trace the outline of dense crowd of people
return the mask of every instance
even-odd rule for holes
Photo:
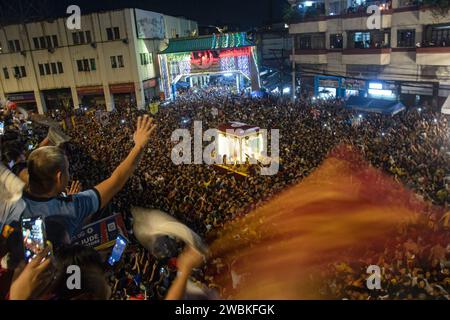
[[[123,184],[123,189],[114,193],[111,203],[102,207],[109,210],[100,214],[122,213],[131,238],[133,219],[129,209],[134,206],[159,209],[172,215],[209,241],[215,238],[225,223],[247,213],[290,185],[297,183],[318,167],[333,148],[339,144],[346,143],[358,149],[373,166],[392,176],[421,197],[446,211],[449,196],[446,183],[446,175],[450,170],[449,151],[448,118],[426,107],[409,109],[397,115],[365,114],[345,108],[341,100],[298,100],[294,103],[280,98],[253,99],[243,95],[234,94],[223,88],[210,88],[202,90],[189,91],[179,96],[175,102],[160,107],[153,120],[157,125],[151,140],[133,174]],[[343,299],[448,299],[450,291],[450,249],[448,229],[448,216],[425,213],[420,229],[417,225],[403,227],[395,239],[387,240],[385,252],[376,254],[370,252],[358,262],[345,260],[345,256],[327,269],[320,291],[324,298]],[[193,121],[202,121],[203,130],[217,128],[221,124],[237,121],[268,129],[280,129],[280,168],[278,174],[271,176],[260,175],[257,165],[244,177],[206,165],[175,165],[170,158],[174,144],[170,138],[175,129],[186,128],[193,131]],[[135,125],[146,112],[136,109],[132,104],[122,104],[112,112],[82,112],[74,115],[62,112],[49,114],[59,121],[73,115],[73,124],[67,127],[66,133],[72,140],[64,145],[69,165],[70,181],[79,181],[85,190],[90,190],[109,178],[121,165],[135,144],[133,138]],[[172,281],[176,284],[178,263],[175,255],[161,258],[153,256],[137,244],[128,253],[121,264],[121,268],[110,275],[113,291],[112,297],[116,299],[135,297],[143,299],[161,299],[165,297]],[[383,291],[370,291],[365,287],[366,267],[368,262],[383,266]],[[205,277],[206,270],[197,270],[194,278],[205,281],[214,289],[214,282]],[[5,161],[21,162],[27,156],[17,151]],[[45,139],[45,132],[37,129],[38,141]],[[199,262],[187,262],[187,269],[196,267]],[[73,256],[79,249],[68,250]]]

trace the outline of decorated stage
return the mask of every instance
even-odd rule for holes
[[[161,89],[164,93],[166,99],[176,99],[177,87],[197,87],[201,88],[207,86],[215,81],[218,76],[234,86],[238,91],[250,86],[253,92],[260,89],[260,83],[256,47],[247,37],[245,33],[230,33],[207,36],[171,39],[167,47],[158,55],[161,77]]]

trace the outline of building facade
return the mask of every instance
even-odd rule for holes
[[[138,9],[124,9],[113,11],[81,15],[81,30],[69,30],[66,26],[66,17],[54,20],[4,26],[0,28],[0,100],[10,100],[27,109],[36,109],[40,114],[49,109],[89,107],[93,105],[104,104],[108,110],[112,110],[120,102],[133,102],[141,109],[153,98],[159,95],[159,69],[157,53],[167,45],[168,39],[189,36],[197,31],[197,23],[183,18],[177,18]]]
[[[441,105],[450,94],[450,14],[438,12],[416,0],[325,0],[321,1],[291,1],[295,15],[289,29],[294,41],[295,53],[291,57],[291,61],[295,61],[297,74],[308,91],[320,96],[323,93],[342,97],[361,94],[401,99],[409,105],[427,101],[436,106]],[[373,5],[379,10],[368,10]]]

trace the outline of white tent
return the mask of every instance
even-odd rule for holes
[[[446,100],[442,107],[441,112],[443,114],[445,114],[450,115],[450,95]]]

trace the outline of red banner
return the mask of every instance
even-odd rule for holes
[[[144,89],[152,88],[157,86],[157,80],[155,79],[151,79],[143,81],[143,85]]]
[[[77,89],[77,93],[80,95],[103,95],[103,86],[88,86],[86,87],[78,87]]]
[[[110,85],[110,92],[113,93],[132,93],[136,90],[135,89],[134,83],[125,83],[123,84],[118,84]]]

